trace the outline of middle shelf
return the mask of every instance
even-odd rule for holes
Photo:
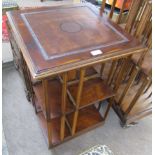
[[[94,79],[93,79],[85,81],[83,87],[81,97],[80,104],[80,108],[83,108],[87,106],[95,103],[109,98],[113,96],[114,96],[114,95],[113,91],[109,88],[101,78],[96,78]],[[70,88],[68,88],[70,93],[73,97],[74,101],[75,99],[74,103],[76,100],[76,99],[78,88],[78,83],[75,84],[68,87]]]
[[[77,109],[81,109],[91,105],[109,98],[113,96],[115,96],[114,95],[113,91],[109,88],[101,78],[95,78],[91,79],[84,81],[79,108]],[[46,92],[48,93],[48,102],[50,114],[50,118],[53,119],[62,115],[62,90],[62,84],[58,78],[56,79],[48,80],[48,84]],[[68,114],[74,111],[75,111],[77,91],[78,91],[78,83],[74,83],[74,84],[67,86],[67,96],[65,110],[65,114]],[[35,104],[39,112],[40,111],[45,112],[45,106],[44,101],[45,103],[44,96],[44,92],[45,94],[43,87],[42,82],[41,82],[34,85],[33,88],[35,94],[34,101],[35,99]]]

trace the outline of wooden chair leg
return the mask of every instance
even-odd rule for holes
[[[125,113],[125,117],[127,117],[130,112],[133,108],[138,100],[140,96],[144,91],[146,87],[146,85],[147,85],[149,81],[148,77],[146,80],[145,78],[140,88],[134,97],[128,108],[126,109]]]

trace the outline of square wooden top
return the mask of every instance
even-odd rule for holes
[[[10,24],[18,44],[21,49],[25,59],[31,72],[33,77],[36,78],[61,72],[85,65],[89,63],[94,63],[102,60],[111,56],[117,56],[126,55],[132,52],[136,49],[138,50],[142,48],[136,40],[127,34],[120,28],[105,17],[100,17],[99,12],[94,6],[89,4],[83,5],[76,5],[56,7],[41,8],[19,11],[15,11],[7,13],[9,20],[9,24]],[[101,50],[98,55],[91,53],[95,50]]]

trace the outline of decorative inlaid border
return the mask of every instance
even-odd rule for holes
[[[119,44],[126,42],[128,42],[129,41],[127,37],[126,37],[122,34],[113,26],[108,23],[109,22],[104,21],[104,24],[108,26],[110,28],[122,38],[122,40],[113,42],[114,43],[109,43],[102,45],[98,45],[91,47],[85,47],[82,49],[77,49],[72,51],[68,51],[68,53],[57,54],[50,56],[49,56],[41,44],[36,35],[34,31],[31,26],[26,17],[27,16],[34,14],[44,13],[51,12],[58,10],[58,8],[57,9],[41,11],[38,11],[26,13],[21,13],[21,16],[29,31],[33,38],[36,43],[36,44],[38,47],[40,52],[45,60],[50,60],[63,57],[76,54],[81,53],[87,52],[89,51],[96,50],[98,49],[107,47]],[[87,6],[80,6],[82,7],[86,7],[90,9],[95,15],[97,15],[96,12]],[[76,7],[71,7],[67,8],[67,7],[65,8],[59,8],[61,10],[69,9],[74,8],[78,8]],[[102,21],[103,23],[103,20]]]

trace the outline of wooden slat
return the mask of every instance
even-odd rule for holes
[[[60,140],[63,141],[64,140],[65,128],[65,115],[63,115],[61,116],[61,120],[60,133]]]
[[[42,112],[40,112],[37,114],[39,121],[39,122],[41,126],[41,128],[43,132],[44,136],[48,143],[48,129],[52,128],[51,129],[52,137],[51,141],[52,143],[53,144],[49,145],[49,149],[50,148],[57,145],[61,143],[60,136],[60,123],[61,125],[60,121],[61,121],[59,117],[51,120],[48,124],[47,126],[47,122]],[[71,133],[67,125],[65,127],[65,139],[66,139],[72,135],[69,133]],[[49,127],[50,126],[52,127]]]
[[[105,63],[103,63],[102,65],[101,63],[100,75],[101,79],[102,78],[105,65]]]
[[[84,108],[80,110],[79,110],[78,114],[79,113],[78,119],[76,127],[76,131],[75,134],[79,134],[77,133],[81,132],[85,130],[89,130],[87,129],[92,128],[95,126],[100,124],[101,123],[103,124],[104,121],[102,117],[97,109],[94,105],[92,105],[86,108]],[[67,117],[69,124],[73,124],[72,123],[74,119],[74,114],[72,113],[68,115],[67,116]]]
[[[22,73],[24,81],[26,87],[27,95],[30,94],[28,95],[32,95],[33,91],[34,90],[30,87],[32,87],[32,83],[30,78],[29,77],[28,73],[28,69],[26,65],[26,63],[24,59],[22,54],[21,53],[20,51],[21,59],[21,63]]]
[[[136,77],[139,70],[138,66],[137,68],[136,66],[133,71],[127,84],[118,102],[119,105],[121,106],[123,102],[123,100],[128,92]]]
[[[63,73],[62,78],[63,76],[63,80],[62,93],[62,100],[61,109],[62,107],[61,112],[62,110],[61,123],[60,136],[61,142],[64,138],[65,130],[65,110],[66,112],[65,108],[66,110],[66,105],[67,91],[67,73],[65,73],[67,72]]]
[[[129,106],[125,112],[125,116],[127,116],[130,112],[136,103],[143,92],[145,88],[148,83],[148,77],[146,80],[145,78],[140,88],[134,97]]]
[[[133,86],[129,88],[131,89],[125,94],[121,107],[119,104],[120,110],[121,108],[122,116],[123,120],[128,120],[126,119],[134,117],[134,115],[138,115],[147,109],[151,107],[152,98],[151,100],[152,91],[151,86],[148,91],[144,93],[144,91],[142,91],[142,92],[133,106],[128,114],[126,114],[126,112],[128,109],[130,105],[131,105],[137,94],[141,88],[144,82],[148,80],[148,84],[144,84],[147,88],[147,86],[151,80],[146,77],[148,76],[144,75],[143,80],[142,78],[138,85],[131,85]],[[115,98],[116,103],[119,103],[119,100],[121,95],[123,96],[124,94],[122,95],[123,92],[126,88],[128,84],[124,83],[119,89]],[[145,91],[145,88],[144,89]]]
[[[152,11],[151,3],[149,3],[145,6],[147,7],[145,8],[143,13],[139,24],[138,27],[135,32],[135,36],[139,39],[140,39],[142,34],[144,30],[150,15]]]
[[[150,50],[152,47],[152,34],[151,32],[147,41],[147,46]]]
[[[147,86],[145,91],[143,92],[146,93],[148,91],[152,84],[152,82],[151,80],[148,84],[148,86]]]
[[[78,108],[80,104],[81,95],[83,86],[84,79],[85,73],[85,68],[82,68],[80,71],[80,79],[78,89],[76,101],[76,112],[75,110],[74,116],[72,128],[72,135],[74,135],[75,134],[77,122],[78,114],[79,110],[78,112]]]
[[[111,6],[111,10],[109,16],[109,18],[112,18],[114,11],[117,0],[113,0],[113,2]]]
[[[108,107],[107,108],[104,115],[103,120],[105,121],[109,112],[109,111],[111,107],[114,102],[114,98],[113,97],[109,99]]]
[[[118,18],[117,19],[116,23],[119,24],[121,22],[121,18],[125,7],[125,5],[127,1],[128,0],[124,0],[121,7]]]
[[[49,106],[48,102],[49,104],[48,99],[48,89],[47,91],[48,87],[48,83],[47,79],[43,79],[42,81],[43,85],[44,98],[45,110],[46,115],[47,125],[48,139],[48,143],[50,147],[52,144],[52,140],[51,142],[52,136],[52,130],[50,120],[50,110]]]
[[[76,101],[76,108],[79,108],[81,97],[82,91],[84,80],[85,72],[85,68],[82,68],[80,71],[80,79],[78,89]]]
[[[125,30],[130,33],[136,18],[138,12],[140,7],[141,1],[142,0],[133,0],[131,5],[127,19],[127,24],[126,22]]]
[[[138,10],[134,24],[134,28],[136,28],[139,24],[139,22],[142,16],[144,9],[146,5],[146,1],[148,0],[141,0],[140,4],[139,5],[139,10]]]
[[[149,40],[148,37],[149,39],[151,34],[152,36],[152,15],[150,12],[150,16],[148,21],[145,27],[145,29],[143,35],[143,40],[141,40],[145,43],[146,43],[147,46],[149,46],[148,41]],[[152,39],[152,38],[151,37],[151,39]]]
[[[113,83],[117,77],[118,73],[119,75],[119,71],[121,68],[122,63],[123,64],[122,60],[123,61],[122,57],[121,59],[117,60],[116,68],[115,69],[111,80],[109,84],[111,87]]]
[[[103,13],[105,8],[106,2],[106,0],[102,0],[102,2],[100,10],[100,15],[102,16]]]
[[[48,97],[48,80],[47,79],[43,79],[42,82],[43,86],[44,98],[44,106],[46,115],[46,119],[49,120],[50,120],[50,110],[49,106],[48,102],[49,104]]]
[[[62,85],[59,81],[58,79],[51,79],[53,80],[48,80],[48,100],[50,107],[49,106],[50,110],[50,119],[55,119],[53,118],[60,117],[62,114],[62,105],[61,107],[62,103]],[[36,101],[39,105],[39,106],[44,113],[45,115],[45,108],[42,107],[46,107],[44,105],[44,99],[43,84],[41,83],[34,85],[33,88],[35,93]],[[74,107],[68,96],[67,97],[66,105],[65,109],[65,113],[67,114],[73,111],[74,109]],[[45,116],[46,118],[46,115]]]
[[[114,60],[112,63],[111,68],[110,68],[107,80],[107,82],[110,86],[113,76],[114,76],[115,69],[117,62],[117,60]]]
[[[128,58],[124,59],[122,66],[118,74],[117,78],[115,82],[114,91],[118,92],[117,91],[122,81],[123,77],[124,74],[128,66],[129,62],[131,58],[130,55]]]
[[[141,66],[147,53],[148,52],[150,51],[146,50],[142,53],[141,54],[141,55],[137,63],[138,66]]]
[[[63,76],[62,80],[63,79],[62,94],[62,102],[61,109],[62,107],[61,111],[62,109],[62,114],[64,114],[66,109],[66,103],[67,89],[67,73],[65,73],[67,72],[63,73],[62,78]]]
[[[27,82],[29,83],[30,96],[30,98],[33,93],[34,93],[33,90],[32,81],[31,77],[30,72],[26,64],[25,62],[26,71],[27,72],[23,74],[27,74],[28,80]]]

